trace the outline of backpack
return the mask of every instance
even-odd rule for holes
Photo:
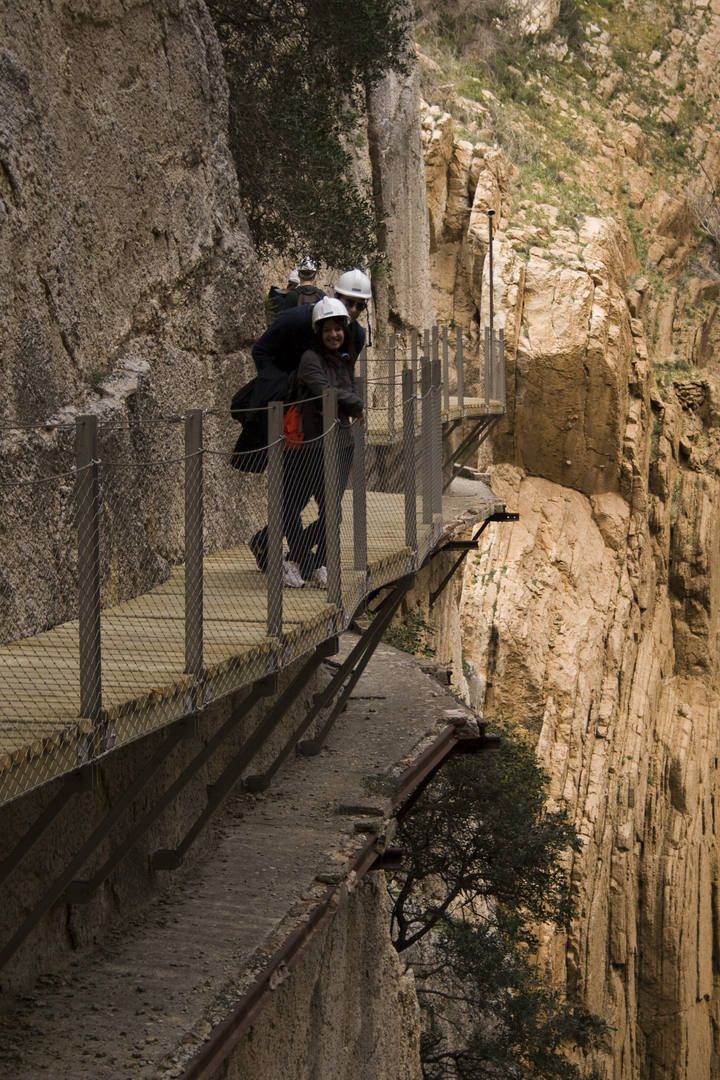
[[[265,302],[266,320],[268,327],[283,309],[285,302],[286,292],[274,284],[269,290]]]
[[[282,310],[288,310],[296,306],[313,305],[319,300],[325,296],[324,292],[316,286],[308,284],[306,285],[301,285],[286,294]]]

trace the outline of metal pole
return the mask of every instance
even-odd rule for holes
[[[415,558],[417,551],[417,510],[415,456],[415,378],[412,370],[405,370],[402,377],[403,411],[403,460],[405,515],[405,542]]]
[[[80,674],[80,715],[95,720],[100,719],[102,707],[101,602],[99,460],[98,462],[97,415],[82,415],[76,419],[76,486],[78,541],[79,668]]]
[[[442,330],[442,406],[446,417],[450,419],[450,390],[449,367],[449,332],[446,324]]]
[[[494,289],[493,234],[493,219],[495,212],[492,208],[487,210],[488,223],[488,234],[489,238],[488,245],[489,267],[489,365],[491,378],[487,390],[487,398],[488,404],[491,399],[495,388],[494,384],[495,368],[495,345],[494,322]]]
[[[487,213],[488,221],[489,245],[489,323],[491,336],[494,332],[494,281],[493,258],[493,219],[495,212],[493,209],[488,209]]]
[[[339,446],[337,416],[337,389],[329,388],[323,391],[323,448],[325,511],[325,521],[328,585],[328,602],[342,608],[342,580],[340,558],[340,501],[338,460]]]
[[[505,356],[505,348],[504,329],[500,329],[498,335],[498,375],[499,387],[498,398],[504,412],[506,408],[506,379]]]
[[[271,402],[268,411],[268,442],[267,467],[268,530],[266,580],[267,594],[267,636],[278,638],[282,637],[283,617],[283,493],[284,447],[283,433],[284,407],[282,402]],[[287,451],[296,454],[306,453],[305,447]]]
[[[367,499],[366,476],[366,417],[360,422],[356,420],[353,424],[353,530],[354,542],[354,570],[364,572],[367,568]],[[356,393],[364,400],[364,378],[355,378]]]
[[[457,390],[458,406],[461,416],[464,415],[464,363],[463,340],[463,334],[462,327],[456,327],[456,360],[457,382]]]
[[[484,379],[483,394],[486,412],[489,412],[489,407],[491,396],[491,380],[492,376],[491,357],[491,334],[489,328],[485,326],[484,339]]]
[[[202,442],[203,438],[203,410],[194,409],[187,412],[185,418],[185,671],[200,678],[203,673],[203,470]]]
[[[420,422],[420,408],[418,400],[417,388],[420,386],[420,367],[418,361],[418,347],[419,335],[416,329],[413,329],[410,339],[410,369],[412,373],[412,386],[416,388],[416,412],[415,416],[417,429]]]
[[[367,345],[364,345],[358,357],[358,363],[359,367],[363,372],[367,372]],[[365,409],[367,409],[368,401],[367,395],[369,391],[369,382],[363,377],[363,404]]]
[[[432,414],[432,444],[433,448],[431,461],[432,469],[432,502],[433,516],[442,514],[442,445],[441,364],[439,359],[435,358],[432,362],[431,378],[432,382],[432,390],[431,395],[433,407]]]
[[[388,425],[390,438],[392,439],[395,433],[396,391],[395,383],[396,355],[397,336],[394,332],[390,338],[389,349],[388,372]]]
[[[421,463],[423,510],[423,522],[431,525],[433,518],[432,481],[432,453],[433,449],[432,432],[432,419],[433,413],[431,371],[431,363],[429,359],[423,358],[422,366],[421,399]]]
[[[410,365],[413,376],[414,386],[418,387],[418,331],[414,328],[411,332]]]

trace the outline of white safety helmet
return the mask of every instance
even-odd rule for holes
[[[369,277],[357,267],[342,274],[335,285],[335,292],[350,297],[361,299],[366,301],[371,299],[372,295],[371,284]]]
[[[300,280],[299,274],[297,269],[292,269],[288,274],[287,281],[292,284],[295,285],[299,284]]]
[[[320,299],[314,306],[312,312],[312,326],[314,331],[321,321],[333,318],[342,318],[346,326],[349,321],[349,316],[347,310],[341,300],[327,296]]]
[[[304,257],[298,265],[298,271],[304,274],[314,274],[318,272],[319,267],[316,261],[309,257]]]

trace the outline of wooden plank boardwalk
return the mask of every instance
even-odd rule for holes
[[[267,637],[266,628],[267,603],[264,577],[246,545],[208,555],[204,561],[204,657],[206,672],[200,683],[185,671],[184,566],[174,566],[168,579],[148,592],[103,611],[101,620],[104,744],[92,743],[93,757],[180,718],[202,702],[214,700],[294,661],[346,626],[354,610],[369,591],[403,576],[414,568],[413,553],[405,546],[403,495],[371,491],[367,493],[368,575],[354,570],[352,492],[344,494],[342,523],[343,611],[327,603],[325,591],[307,587],[283,592],[283,637]],[[95,729],[91,720],[80,717],[79,628],[75,620],[34,636],[0,647],[0,801],[8,801],[86,761]],[[422,556],[438,541],[441,531],[439,520],[430,525],[422,523],[422,507],[418,500],[418,540]],[[496,507],[490,489],[475,514],[486,517]],[[457,517],[468,500],[446,500],[448,518]]]

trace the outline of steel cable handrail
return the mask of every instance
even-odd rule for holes
[[[368,589],[420,565],[439,528],[442,480],[440,368],[418,353],[417,364],[382,378],[357,376],[358,395],[391,392],[392,400],[367,405],[362,419],[327,415],[328,394],[323,395],[325,430],[298,449],[285,449],[282,421],[287,402],[245,411],[266,414],[270,431],[262,446],[240,453],[242,460],[263,478],[257,483],[223,469],[231,450],[213,443],[227,435],[215,409],[188,409],[160,417],[131,417],[122,430],[142,431],[145,425],[184,425],[185,451],[137,456],[124,443],[103,446],[103,433],[115,429],[98,416],[78,417],[75,466],[49,476],[0,481],[0,493],[74,481],[70,513],[65,497],[34,500],[40,530],[54,529],[53,545],[29,550],[57,601],[45,621],[49,667],[43,672],[57,698],[46,721],[39,705],[36,722],[44,740],[69,739],[75,753],[87,761],[183,714],[191,704],[195,710],[305,654],[342,626]],[[16,646],[0,644],[0,712],[22,742],[23,718],[8,711],[8,703],[32,700],[33,642],[44,642],[29,598],[33,589],[11,566],[10,590],[3,594],[4,639],[23,641],[19,662],[3,667],[4,651]],[[329,584],[321,590],[283,588],[284,514],[295,497],[307,543],[317,553],[317,532],[312,531],[324,504]],[[0,778],[0,801],[44,781],[42,748]],[[267,553],[254,540],[269,528],[270,565],[262,572]],[[20,512],[27,515],[30,500],[18,498]],[[74,581],[81,583],[78,597],[71,595]],[[223,513],[229,499],[234,513]]]

